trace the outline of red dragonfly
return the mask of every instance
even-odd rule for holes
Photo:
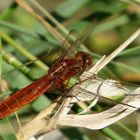
[[[76,75],[78,75],[87,70],[92,66],[92,57],[88,54],[84,52],[81,51],[75,54],[76,55],[70,58],[67,58],[67,54],[68,56],[71,50],[72,51],[74,47],[78,45],[79,41],[86,37],[84,36],[88,34],[82,34],[79,38],[78,37],[72,45],[71,45],[69,49],[67,48],[66,52],[52,65],[48,73],[48,74],[45,75],[24,88],[16,92],[10,96],[6,99],[0,102],[0,119],[2,119],[6,117],[16,111],[35,100],[36,99],[42,94],[49,90],[53,90],[56,89],[60,90],[65,88],[65,84],[64,86],[65,81],[72,77]],[[66,40],[64,44],[65,46],[68,45],[67,42],[68,38],[72,32],[70,32],[66,39]],[[86,33],[90,33],[91,30],[90,30]],[[122,104],[126,105],[127,104],[121,103]]]
[[[64,82],[71,77],[83,72],[88,69],[92,66],[92,59],[90,55],[84,52],[79,52],[72,58],[65,58],[66,54],[68,54],[69,50],[58,59],[51,67],[48,73],[39,79],[35,81],[26,87],[16,92],[10,96],[6,99],[0,102],[0,119],[2,119],[6,117],[24,106],[30,103],[37,98],[42,94],[48,90],[55,89],[60,89],[64,88]],[[78,39],[73,43],[73,47],[77,45],[78,42],[79,44],[79,39]]]

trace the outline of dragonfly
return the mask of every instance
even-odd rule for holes
[[[54,90],[63,90],[66,88],[65,85],[65,81],[66,81],[72,77],[75,76],[82,74],[83,72],[88,70],[92,67],[93,59],[90,55],[85,52],[81,51],[75,53],[74,48],[80,44],[82,39],[85,38],[85,34],[83,34],[80,36],[70,45],[68,40],[71,35],[75,34],[75,31],[72,30],[68,35],[65,40],[64,43],[65,48],[67,48],[65,51],[50,68],[47,74],[36,80],[27,86],[21,89],[14,93],[10,96],[4,100],[3,99],[0,103],[0,119],[2,119],[8,116],[14,112],[20,109],[26,105],[30,103],[36,99],[41,95],[47,91]],[[71,54],[73,51],[74,56],[71,56]],[[89,33],[91,30],[87,32]],[[70,54],[70,59],[69,57]]]
[[[61,89],[65,88],[64,86],[64,82],[71,77],[80,73],[90,68],[92,64],[92,59],[90,55],[89,55],[84,52],[80,52],[75,55],[76,56],[69,58],[71,59],[66,59],[65,57],[69,52],[70,51],[66,51],[66,53],[58,59],[56,63],[52,65],[47,75],[44,76],[34,82],[26,87],[14,93],[13,95],[2,101],[1,100],[0,107],[0,118],[2,119],[8,116],[17,110],[30,103],[39,97],[39,96],[52,88],[58,89],[62,90]]]
[[[21,89],[14,93],[10,96],[4,100],[3,99],[0,103],[0,119],[2,119],[8,116],[14,112],[18,110],[26,105],[30,103],[36,99],[41,95],[47,91],[53,89],[53,90],[56,89],[60,90],[64,88],[65,88],[64,84],[66,80],[76,75],[78,75],[87,70],[92,66],[92,57],[88,54],[82,51],[80,51],[73,56],[74,57],[68,58],[66,57],[70,51],[71,50],[72,52],[73,48],[73,47],[77,46],[77,45],[84,35],[75,40],[70,49],[67,48],[67,49],[63,55],[51,66],[48,72],[48,73],[22,89]],[[66,39],[64,43],[65,46],[68,45],[67,39],[69,38],[67,36]],[[74,33],[73,29],[69,34],[68,36],[72,36],[70,35]]]
[[[70,53],[70,51],[72,52],[76,52],[72,50],[81,43],[88,35],[92,30],[90,28],[92,27],[88,26],[90,27],[88,31],[87,32],[83,34],[74,41],[72,45],[71,46],[68,42],[69,38],[73,32],[74,31],[71,31],[64,42],[64,46],[67,46],[68,44],[67,50],[58,59],[50,68],[48,74],[47,74],[43,76],[24,88],[14,93],[6,99],[1,101],[0,104],[0,119],[2,119],[8,116],[14,112],[18,110],[26,105],[30,103],[36,99],[41,95],[47,91],[51,90],[52,89],[56,89],[61,90],[65,88],[65,81],[76,75],[78,75],[91,68],[93,61],[92,57],[88,54],[82,51],[79,52],[75,54],[76,53]],[[72,54],[71,58],[67,58],[68,54],[69,55]]]

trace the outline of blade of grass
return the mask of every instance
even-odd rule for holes
[[[45,40],[46,39],[47,42],[47,38],[43,37],[43,35],[40,34],[34,31],[21,26],[14,24],[4,21],[0,20],[0,26],[3,27],[10,29],[11,31],[15,31],[25,35],[30,36],[36,39]],[[41,38],[45,38],[43,39]]]
[[[61,37],[61,34],[55,29],[50,25],[52,24],[50,24],[45,20],[38,14],[24,1],[24,2],[20,0],[16,0],[16,1],[19,5],[33,16],[45,26],[52,35],[62,43],[64,42],[64,39],[62,35]]]
[[[114,19],[107,21],[102,22],[101,24],[97,25],[94,32],[92,33],[95,34],[107,31],[111,29],[114,29],[116,27],[121,26],[128,23],[130,21],[128,17],[126,15],[122,15],[118,17],[117,17]]]
[[[24,74],[32,80],[35,80],[35,78],[33,74],[28,67],[21,62],[13,55],[9,53],[6,53],[3,49],[2,53],[3,59],[9,64],[13,66],[17,69],[24,73]]]
[[[11,16],[17,7],[17,6],[16,2],[13,2],[7,9],[6,7],[4,11],[3,9],[3,11],[0,15],[0,20],[8,18]]]
[[[107,127],[108,128],[105,128],[99,131],[101,132],[106,136],[110,138],[112,140],[125,140],[115,132],[111,130],[111,129]]]
[[[61,132],[71,140],[91,140],[91,138],[87,135],[80,131],[80,129],[76,128],[64,128],[60,129]]]
[[[125,64],[119,62],[115,62],[113,59],[110,63],[111,64],[115,66],[115,67],[119,67],[127,70],[128,71],[139,73],[140,72],[139,69],[132,66],[132,67]],[[101,59],[101,56],[92,52],[90,52],[90,56],[91,55],[96,58],[99,59]],[[118,56],[119,56],[119,55],[118,54]]]
[[[140,28],[138,28],[128,39],[124,42],[116,49],[109,55],[106,57],[105,58],[98,66],[95,67],[97,68],[93,67],[91,67],[93,68],[89,70],[92,71],[93,74],[97,73],[102,69],[108,64],[117,56],[119,56],[117,55],[121,52],[131,44],[140,34]],[[85,73],[81,74],[84,75],[84,74]],[[91,76],[90,74],[89,76]]]
[[[139,54],[140,50],[140,46],[133,46],[135,47],[125,50],[118,55],[120,57],[124,57],[129,56],[127,57],[132,56],[139,55],[140,53]]]
[[[21,35],[25,35],[39,40],[44,41],[48,41],[56,45],[60,45],[59,44],[56,40],[52,39],[52,36],[51,38],[50,34],[47,33],[47,36],[46,34],[42,34],[36,31],[34,31],[30,29],[28,29],[24,27],[14,24],[4,21],[0,20],[0,26],[10,30],[10,31],[14,31],[15,33],[15,31],[21,34]]]
[[[118,122],[117,121],[117,125],[118,125],[130,135],[134,137],[136,139],[137,137],[137,140],[140,140],[140,135],[139,135],[135,133],[130,129],[123,124],[124,123]]]
[[[48,106],[51,102],[51,100],[44,95],[42,96],[41,96],[35,100],[35,101],[30,104],[30,108],[37,112],[39,112],[43,110],[48,107]]]
[[[122,68],[127,70],[131,72],[140,73],[140,72],[139,68],[134,67],[126,64],[124,64],[120,62],[118,62],[112,61],[111,64],[112,64],[116,67]]]
[[[118,125],[125,131],[130,135],[135,138],[138,137],[139,138],[138,134],[137,136],[136,134],[137,133],[135,133],[129,128],[122,123],[120,122],[115,123]],[[116,138],[116,132],[112,132],[114,131],[108,127],[105,128],[99,131],[106,135],[110,137],[109,138],[112,138],[112,134],[116,140],[117,136]],[[97,105],[97,109],[98,111],[102,111],[104,109],[99,105]],[[109,136],[111,135],[111,137]],[[111,131],[111,134],[110,133]],[[114,134],[115,134],[115,135],[114,136]],[[117,135],[118,135],[118,134],[117,133]]]
[[[22,46],[17,43],[11,38],[6,34],[2,32],[0,32],[0,36],[9,44],[16,49],[23,55],[29,59],[29,60],[34,61],[35,61],[34,64],[41,68],[43,70],[47,72],[49,68],[48,69],[48,65],[47,67],[43,62],[39,60],[33,55],[29,52]]]
[[[15,137],[15,133],[12,126],[11,125],[9,120],[7,119],[9,118],[4,118],[6,119],[0,120],[0,136],[2,140],[17,140],[16,135]]]
[[[72,0],[68,0],[63,2],[55,9],[55,11],[56,13],[61,16],[65,18],[70,18],[75,12],[76,14],[76,10],[77,11],[84,6],[90,1],[88,0],[76,0],[78,1]],[[69,6],[70,5],[72,6]]]
[[[51,20],[57,27],[58,28],[66,34],[70,33],[69,32],[65,27],[52,16],[47,10],[48,9],[44,9],[41,4],[36,1],[32,0],[29,1],[35,6],[48,18],[50,19],[48,20]]]
[[[2,75],[1,75],[2,74],[2,43],[1,43],[1,38],[0,38],[0,83],[1,83],[1,80],[3,80],[1,78]],[[1,85],[1,84],[0,84]]]

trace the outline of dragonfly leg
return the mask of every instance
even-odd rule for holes
[[[98,87],[97,90],[97,96],[95,96],[92,102],[89,106],[86,106],[88,107],[81,112],[77,114],[81,114],[79,115],[89,112],[92,107],[95,106],[98,101],[98,99],[100,95],[100,91],[102,84],[103,86],[104,81],[102,82],[101,83]]]
[[[46,120],[50,121],[50,118],[47,114],[46,116],[42,118],[42,119],[46,121]]]
[[[58,103],[56,104],[61,105],[62,102],[58,99],[57,99],[52,102],[54,103]]]

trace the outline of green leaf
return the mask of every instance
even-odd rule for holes
[[[15,134],[15,133],[11,125],[9,120],[7,119],[9,118],[5,118],[5,119],[0,120],[0,139],[3,140],[17,140]]]
[[[97,1],[90,3],[89,7],[90,5],[95,11],[96,9],[96,13],[97,11],[100,12],[105,12],[112,13],[112,14],[117,12],[121,12],[126,9],[127,5],[128,4],[123,2],[117,1],[108,1],[110,2],[104,1]]]
[[[35,110],[37,112],[39,112],[47,107],[51,102],[48,98],[47,99],[45,95],[41,95],[40,97],[35,100],[35,101],[31,103],[31,108]]]
[[[66,1],[65,1],[56,8],[55,12],[59,15],[65,18],[67,18],[71,16],[76,12],[82,7],[88,3],[90,1],[88,0],[68,0]]]
[[[140,48],[140,46],[135,46],[135,47],[125,50],[119,54],[119,57],[126,57],[135,56],[139,56]]]

